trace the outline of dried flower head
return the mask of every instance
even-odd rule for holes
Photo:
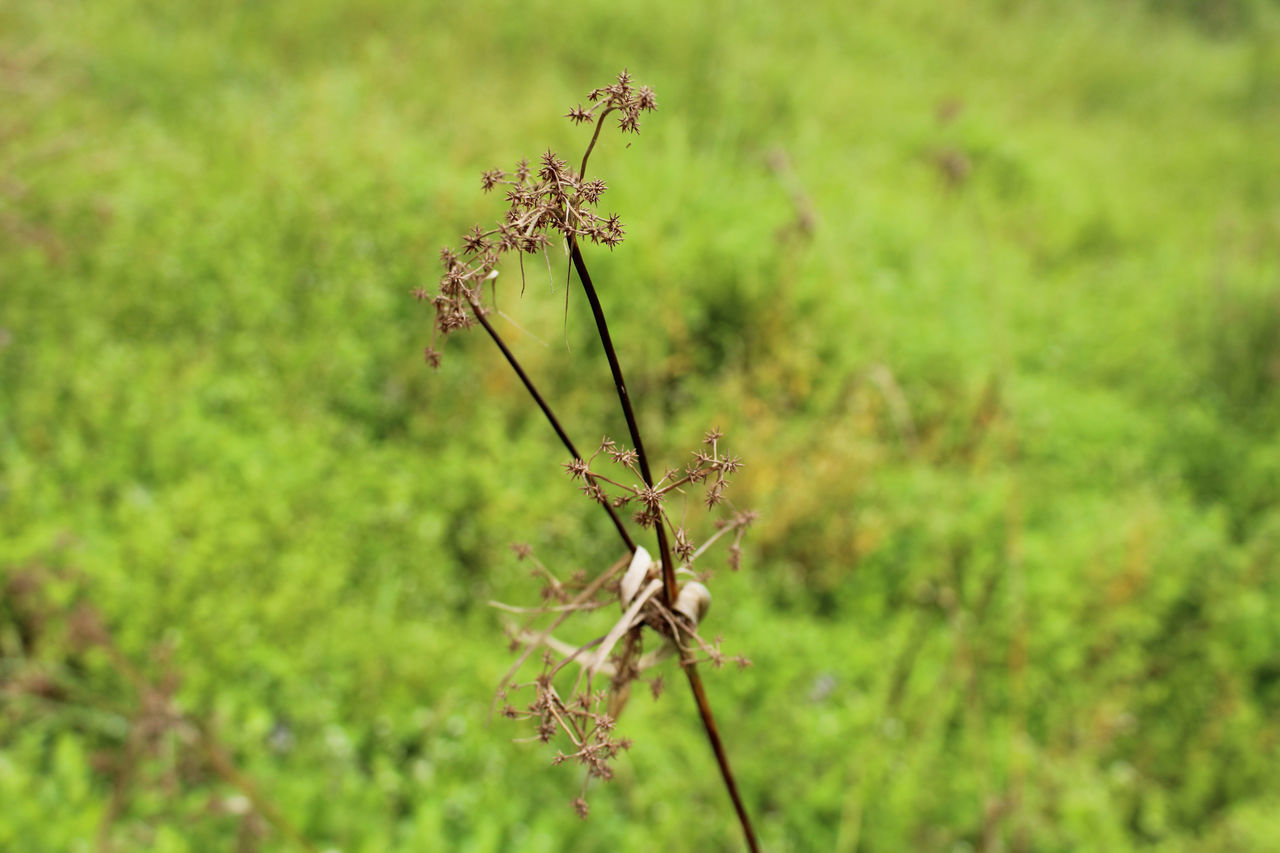
[[[587,782],[592,778],[607,780],[613,776],[609,763],[624,747],[611,734],[629,696],[631,684],[674,653],[683,664],[707,662],[718,668],[731,658],[742,668],[745,657],[725,658],[718,639],[708,642],[698,632],[712,597],[703,581],[710,573],[695,574],[694,564],[717,540],[732,536],[728,561],[735,569],[741,536],[755,516],[749,512],[736,512],[716,524],[716,531],[698,547],[683,522],[675,522],[666,504],[692,484],[701,484],[708,494],[723,495],[730,474],[740,465],[736,458],[722,454],[719,444],[724,434],[715,429],[708,434],[709,450],[696,450],[684,471],[670,471],[653,486],[626,482],[639,475],[636,452],[606,436],[592,455],[565,463],[565,470],[593,500],[624,506],[634,504],[642,527],[663,525],[672,534],[678,574],[685,579],[671,605],[664,602],[661,565],[642,548],[589,581],[562,582],[537,561],[534,574],[546,579],[541,607],[521,608],[492,603],[509,612],[529,614],[525,624],[508,628],[514,646],[523,650],[499,688],[500,698],[511,690],[533,689],[534,701],[522,712],[506,715],[536,722],[534,740],[545,743],[567,739],[571,751],[560,750],[555,764],[572,757],[587,768],[579,800],[585,804]],[[623,611],[606,635],[581,645],[557,636],[574,617],[613,606]],[[541,670],[531,682],[513,682],[521,666],[541,648]],[[655,699],[662,691],[661,675],[649,680]],[[596,678],[608,677],[608,690],[596,690]],[[657,649],[645,652],[646,637],[658,641]],[[541,619],[551,619],[549,627],[535,628]],[[529,554],[521,547],[516,556],[526,560]]]
[[[566,116],[576,124],[596,122],[596,129],[578,172],[552,150],[540,155],[536,170],[531,171],[528,160],[521,160],[510,174],[499,168],[483,171],[480,185],[486,194],[499,186],[506,186],[507,212],[489,229],[477,224],[461,238],[461,250],[445,247],[440,254],[442,273],[434,297],[422,287],[412,291],[418,300],[430,300],[436,312],[433,331],[436,339],[473,326],[483,309],[483,284],[496,277],[501,260],[507,253],[536,254],[557,241],[581,239],[613,249],[623,241],[626,232],[617,213],[601,216],[594,210],[608,187],[602,179],[587,180],[582,173],[605,116],[618,111],[620,128],[625,132],[638,132],[640,113],[656,109],[656,99],[650,87],[633,85],[630,75],[624,70],[613,84],[593,90],[588,96],[591,106],[577,105]],[[439,358],[434,339],[428,363],[438,367]]]
[[[595,125],[577,169],[551,149],[532,162],[521,160],[513,170],[488,169],[480,177],[485,194],[502,187],[507,210],[491,227],[475,226],[462,236],[458,246],[441,249],[438,289],[415,288],[413,295],[434,308],[433,339],[423,356],[433,367],[441,362],[436,344],[453,332],[481,324],[505,356],[571,455],[563,467],[585,496],[605,509],[626,547],[627,555],[594,577],[578,570],[560,578],[536,558],[527,544],[512,546],[517,559],[531,564],[530,574],[541,582],[540,603],[531,607],[494,606],[528,616],[522,625],[509,627],[512,648],[520,653],[497,690],[503,716],[532,723],[530,740],[556,746],[553,765],[573,761],[585,768],[581,792],[571,805],[582,818],[588,815],[587,786],[591,779],[610,780],[614,775],[612,761],[632,743],[615,733],[634,681],[646,679],[655,698],[662,692],[662,677],[644,675],[667,657],[675,656],[683,667],[750,848],[757,846],[720,741],[696,665],[704,661],[721,667],[726,659],[718,638],[709,642],[698,632],[711,604],[710,571],[695,572],[693,565],[715,542],[730,535],[728,563],[737,569],[742,534],[753,515],[734,511],[699,545],[688,527],[688,492],[700,489],[708,510],[727,504],[726,489],[742,461],[721,451],[722,432],[710,429],[682,469],[668,469],[655,481],[596,292],[580,249],[580,242],[615,248],[627,234],[619,216],[596,212],[607,186],[603,180],[586,178],[587,164],[607,118],[614,114],[623,133],[638,133],[641,114],[657,108],[652,88],[636,85],[625,69],[612,84],[593,90],[565,115],[574,125]],[[524,281],[523,258],[564,242],[592,310],[628,426],[631,448],[606,437],[590,456],[579,452],[487,317],[502,261],[514,252]],[[583,643],[560,640],[586,614],[614,606],[622,612],[605,634]],[[636,524],[657,534],[658,560],[636,544],[616,510],[630,507]],[[541,661],[531,680],[517,683],[516,675],[531,660]],[[522,707],[507,698],[516,691],[528,691],[532,700]]]

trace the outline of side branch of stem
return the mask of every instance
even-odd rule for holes
[[[641,474],[646,486],[653,488],[653,478],[616,352],[612,342],[602,307],[576,240],[572,237],[569,242],[572,260],[590,304],[598,331],[610,368],[619,399],[627,424],[631,440],[637,454]],[[660,554],[662,562],[664,603],[669,607],[673,606],[677,596],[677,585],[674,564],[664,523],[659,521],[656,527]]]
[[[533,399],[565,447],[574,459],[584,459],[566,433],[553,412],[505,342],[489,322],[481,306],[472,301],[471,305],[472,313],[498,347]],[[636,545],[612,507],[606,503],[600,504],[606,511],[629,552],[635,553]]]

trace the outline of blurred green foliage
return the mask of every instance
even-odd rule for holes
[[[0,850],[289,849],[285,838],[237,806],[233,786],[184,764],[187,748],[171,733],[136,762],[130,796],[112,799],[142,694],[75,621],[90,604],[145,683],[177,679],[176,704],[208,726],[279,812],[323,850],[737,850],[739,834],[691,705],[676,679],[661,701],[633,698],[622,731],[637,742],[581,823],[569,807],[578,778],[488,713],[492,690],[509,660],[490,598],[527,602],[534,588],[506,547],[522,539],[559,570],[601,566],[618,555],[608,526],[559,473],[562,452],[485,340],[452,338],[438,374],[420,363],[431,320],[407,293],[436,279],[438,248],[500,208],[478,192],[480,170],[585,142],[561,114],[626,65],[661,103],[635,140],[606,135],[592,161],[630,235],[617,251],[589,253],[653,453],[673,464],[715,423],[746,462],[735,501],[762,511],[740,574],[718,573],[709,626],[757,664],[745,673],[708,673],[712,701],[767,850],[1280,850],[1280,170],[1280,11],[1273,2],[897,2],[782,4],[525,4],[18,2],[0,6],[0,803]],[[523,301],[508,274],[498,295],[511,335],[582,445],[623,432],[583,300],[573,291],[565,318],[562,258],[548,281],[533,267]]]

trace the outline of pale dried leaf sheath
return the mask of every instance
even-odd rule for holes
[[[539,642],[564,656],[562,663],[583,652],[583,647],[577,647],[551,636],[541,639],[539,635],[528,632],[520,632],[515,637],[522,643],[535,645]],[[642,673],[670,656],[675,647],[669,642],[665,642],[656,650],[643,654],[635,664],[635,672]],[[617,669],[611,661],[607,660],[597,666],[596,672],[611,678],[617,674]]]
[[[637,547],[630,564],[620,583],[621,603],[624,608],[629,605],[641,588],[643,580],[655,562],[644,547]]]
[[[654,578],[635,599],[625,613],[612,628],[595,654],[591,663],[587,668],[588,674],[593,675],[598,672],[611,653],[613,648],[623,635],[635,625],[641,610],[647,601],[662,589],[662,581]]]
[[[674,607],[675,611],[687,617],[695,627],[700,623],[709,609],[711,602],[711,596],[707,587],[698,581],[689,581],[681,589]]]

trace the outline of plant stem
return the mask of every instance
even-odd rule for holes
[[[609,363],[620,404],[623,410],[632,442],[637,453],[641,474],[647,487],[653,488],[654,481],[617,356],[597,294],[575,238],[571,237],[569,242],[572,260],[590,304],[601,341]],[[656,528],[662,565],[664,603],[669,607],[673,606],[677,595],[675,569],[663,521],[659,519]]]
[[[575,238],[571,237],[569,241],[572,260],[590,304],[602,344],[610,366],[618,396],[638,458],[641,473],[646,485],[653,489],[653,478],[630,400],[600,302]],[[681,666],[687,677],[705,730],[709,739],[725,784],[744,832],[749,850],[758,853],[759,847],[748,815],[739,792],[700,676],[694,662],[681,655]],[[656,525],[663,570],[663,592],[668,608],[674,604],[677,592],[674,568],[664,523],[660,517]]]
[[[613,108],[608,108],[601,112],[596,121],[593,135],[584,153],[579,172],[579,177],[585,181],[585,170],[589,158],[599,137],[604,119],[609,113],[613,111]]]
[[[582,460],[586,459],[578,451],[564,430],[548,405],[505,342],[485,317],[483,308],[472,299],[470,306],[474,315],[501,351],[508,362],[540,409],[563,444],[574,459]],[[635,553],[636,545],[609,503],[601,503],[630,553]]]
[[[730,767],[728,757],[720,737],[700,675],[692,661],[685,661],[682,656],[681,665],[689,681],[704,727],[709,739],[727,789],[746,838],[748,849],[754,853],[758,853],[760,848]]]

